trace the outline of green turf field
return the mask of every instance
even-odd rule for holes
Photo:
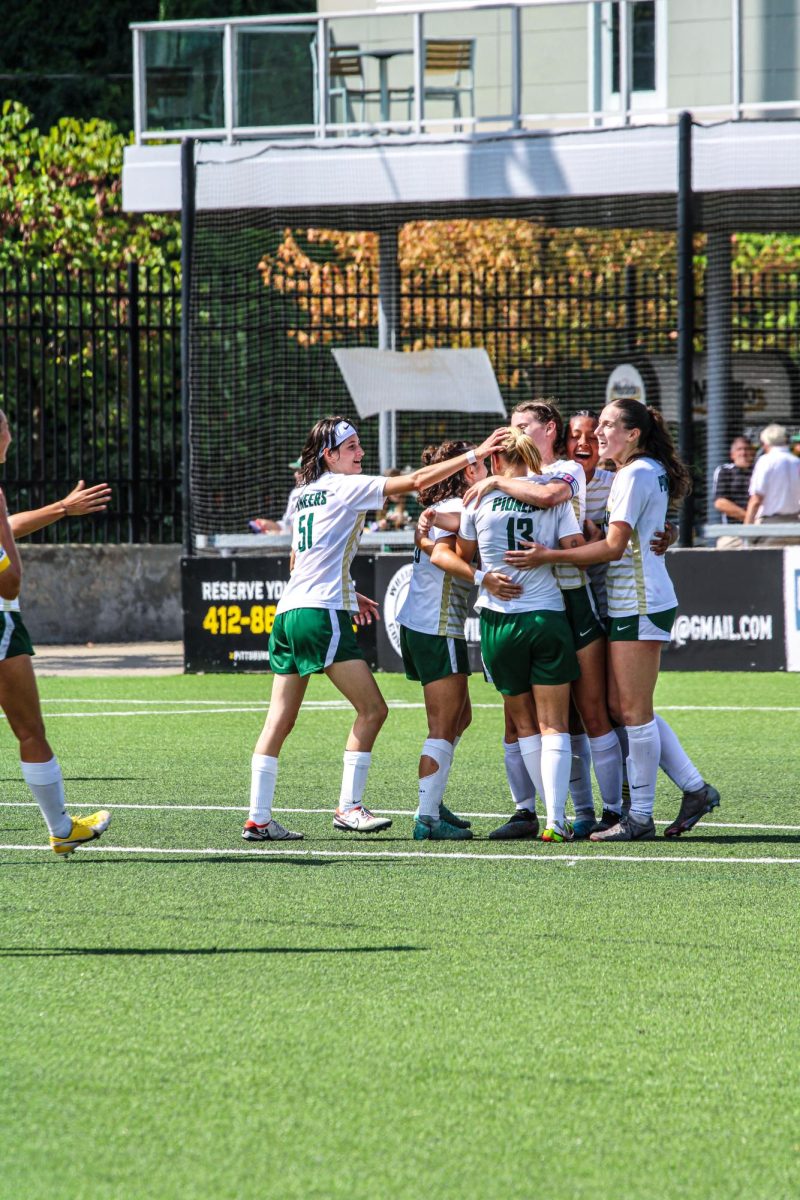
[[[665,675],[657,704],[724,801],[717,815],[680,840],[601,846],[490,843],[484,836],[509,809],[501,752],[502,718],[494,691],[473,680],[474,722],[457,751],[447,803],[473,816],[476,839],[468,845],[413,843],[409,814],[372,840],[333,833],[331,822],[349,716],[325,679],[311,681],[310,700],[283,755],[276,799],[278,819],[305,832],[307,841],[280,848],[246,846],[240,836],[249,786],[249,760],[270,686],[265,677],[63,678],[41,680],[49,732],[64,767],[71,805],[116,808],[109,834],[65,863],[44,849],[43,827],[19,776],[15,748],[5,728],[0,811],[0,957],[2,1138],[0,1196],[7,1198],[412,1198],[796,1198],[800,1193],[800,953],[800,686],[791,675]],[[393,708],[373,756],[367,803],[407,815],[415,805],[416,760],[425,731],[420,689],[393,675],[380,682]],[[677,792],[663,780],[655,817],[665,823],[677,812]]]

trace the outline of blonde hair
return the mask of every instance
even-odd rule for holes
[[[530,473],[541,474],[542,465],[540,453],[534,442],[522,429],[513,426],[508,428],[505,440],[500,448],[496,453],[500,455],[513,467],[525,466]]]

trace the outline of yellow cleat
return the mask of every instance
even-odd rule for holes
[[[72,819],[72,827],[70,833],[65,837],[50,836],[50,844],[53,851],[58,855],[67,856],[71,854],[81,845],[92,840],[99,838],[108,827],[111,820],[111,813],[105,809],[86,816]]]

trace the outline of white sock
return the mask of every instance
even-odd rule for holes
[[[559,733],[542,735],[541,766],[544,796],[547,812],[547,826],[563,828],[565,824],[565,814],[572,762],[572,753],[569,733]]]
[[[434,760],[438,765],[438,769],[431,775],[419,779],[419,802],[418,811],[420,816],[435,821],[439,819],[441,803],[445,790],[453,755],[453,744],[443,739],[425,739],[420,756],[426,756]]]
[[[591,771],[591,757],[590,742],[588,736],[584,733],[570,736],[571,750],[571,769],[569,781],[569,792],[572,800],[576,815],[584,813],[594,815],[594,802],[592,790]]]
[[[72,830],[72,820],[66,811],[63,778],[60,766],[55,756],[45,763],[20,762],[21,772],[35,799],[51,835],[58,837],[66,837]]]
[[[656,783],[660,753],[660,742],[658,724],[654,720],[644,725],[627,727],[629,750],[627,768],[631,799],[631,815],[640,820],[646,820],[652,817],[655,798]]]
[[[371,758],[371,752],[344,751],[343,758],[343,774],[338,808],[345,811],[361,805],[366,785]]]
[[[532,813],[536,812],[536,785],[532,783],[532,776],[523,758],[519,742],[508,743],[503,741],[505,769],[515,807],[519,810],[523,809]],[[540,766],[537,765],[536,774],[540,779],[541,775]],[[541,746],[540,739],[538,749],[540,756]]]
[[[602,799],[603,808],[619,813],[621,809],[621,796],[623,772],[622,765],[622,756],[619,740],[613,729],[606,734],[589,740],[592,760]]]
[[[272,812],[272,807],[278,768],[278,761],[276,757],[253,753],[251,760],[251,781],[249,814],[248,819],[260,825],[266,824],[271,820]]]
[[[659,766],[682,791],[696,791],[703,787],[703,779],[695,766],[686,754],[677,736],[667,722],[656,713],[655,720],[658,727],[660,738],[661,753]]]

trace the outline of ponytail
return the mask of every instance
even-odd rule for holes
[[[510,466],[517,467],[524,465],[529,472],[538,475],[542,473],[541,457],[538,448],[531,438],[520,428],[511,426],[507,431],[506,437],[501,447],[495,453],[503,457]]]
[[[633,399],[622,398],[613,401],[613,405],[621,414],[623,427],[627,430],[637,429],[640,433],[635,456],[647,455],[660,462],[667,472],[670,498],[675,504],[680,502],[692,491],[692,479],[688,469],[678,456],[669,431],[659,410]]]

